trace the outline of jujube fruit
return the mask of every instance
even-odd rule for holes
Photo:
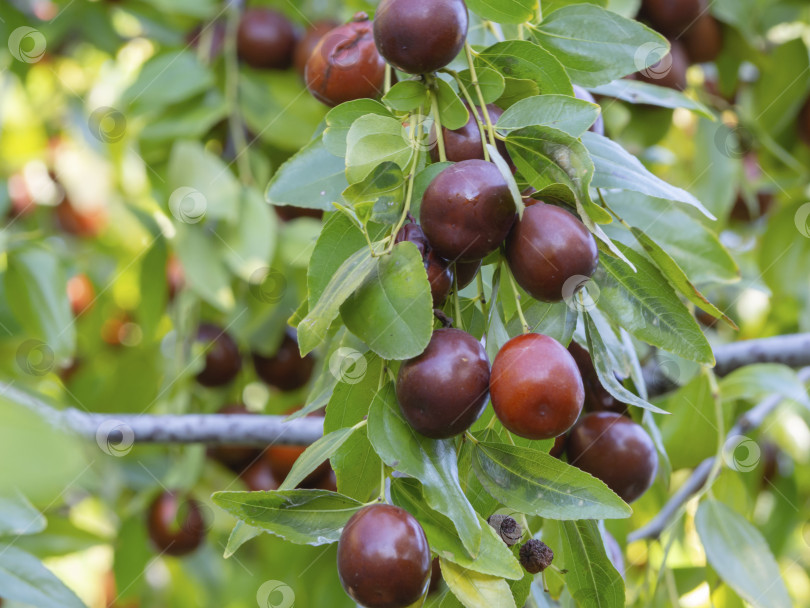
[[[80,273],[70,278],[67,283],[67,292],[72,312],[75,317],[79,317],[81,314],[90,309],[95,299],[95,290],[93,285],[88,276],[84,273]]]
[[[475,159],[460,162],[446,168],[435,177],[424,193],[420,214],[420,222],[431,246],[440,256],[453,261],[478,261],[497,249],[506,237],[515,220],[516,207],[507,183],[495,165],[485,161]]]
[[[285,333],[281,343],[275,354],[268,357],[255,352],[252,355],[255,370],[259,378],[265,383],[282,391],[291,391],[302,387],[307,384],[314,368],[314,358],[310,353],[303,357],[300,354],[295,332],[288,328]]]
[[[466,6],[463,0],[443,0],[439,2],[432,0],[383,0],[379,5],[375,15],[374,30],[374,40],[381,55],[396,68],[409,74],[422,74],[432,72],[444,67],[456,57],[465,43],[469,20]]]
[[[593,95],[585,89],[577,85],[572,85],[575,97],[581,100],[589,102],[598,105]],[[588,130],[594,132],[600,135],[604,135],[604,123],[601,112],[600,112],[594,124]]]
[[[702,63],[714,61],[723,49],[723,32],[720,22],[707,12],[699,17],[686,31],[680,39],[691,62],[696,63]]]
[[[432,251],[420,226],[412,222],[405,225],[400,229],[395,238],[395,243],[406,241],[414,242],[422,256],[431,290],[431,294],[434,308],[440,307],[446,300],[452,288],[453,282],[453,275],[449,263]]]
[[[612,412],[595,412],[584,415],[570,433],[567,448],[568,460],[573,465],[601,480],[627,503],[635,501],[653,484],[658,464],[658,456],[652,440],[643,428],[629,418]]]
[[[687,87],[686,73],[689,66],[689,61],[682,44],[677,41],[672,41],[669,53],[656,63],[635,74],[636,78],[643,82],[682,91]]]
[[[279,12],[270,9],[257,7],[246,10],[240,20],[237,37],[237,50],[240,59],[250,66],[259,69],[286,69],[291,66],[297,37],[294,27],[288,18]]]
[[[273,474],[268,461],[264,458],[260,458],[243,469],[239,475],[240,479],[243,481],[250,491],[271,491],[279,488],[279,483]]]
[[[429,584],[431,572],[431,554],[425,534],[419,522],[403,508],[385,504],[377,504],[364,507],[352,516],[342,531],[337,547],[337,564],[340,581],[347,594],[357,603],[367,608],[405,608],[416,602],[425,592]]]
[[[429,594],[433,593],[438,589],[442,579],[439,558],[437,557],[432,560],[430,580],[428,592]]]
[[[473,261],[455,261],[454,268],[459,291],[471,283],[476,277],[482,265],[482,260],[477,260]]]
[[[490,368],[485,349],[473,336],[459,329],[444,328],[435,330],[428,345],[423,353],[401,364],[396,384],[397,398],[404,417],[417,432],[432,438],[447,438],[458,434],[469,428],[481,414],[487,403],[490,375]]]
[[[283,482],[291,470],[296,461],[305,450],[306,446],[280,445],[273,445],[266,448],[264,456],[269,464],[273,475],[279,482]],[[311,487],[319,482],[331,470],[330,463],[326,459],[299,484],[300,487]],[[306,416],[324,418],[323,409],[310,413]],[[288,415],[300,409],[298,406],[284,412]]]
[[[627,405],[619,401],[609,393],[601,383],[599,379],[590,354],[587,350],[573,340],[569,345],[568,350],[576,362],[581,374],[585,391],[585,399],[584,408],[586,412],[601,411],[610,411],[624,415],[627,411]]]
[[[174,556],[183,556],[197,549],[204,540],[206,523],[199,502],[192,498],[181,496],[178,492],[164,491],[156,497],[149,507],[147,518],[148,535],[159,552]]]
[[[653,28],[669,36],[675,36],[679,34],[699,17],[704,7],[704,0],[643,0],[639,16],[649,21]]]
[[[313,50],[306,64],[305,77],[307,87],[313,96],[325,104],[331,106],[357,99],[377,97],[383,90],[385,79],[385,62],[378,52],[373,40],[372,25],[367,16],[361,13],[355,16],[355,20],[332,30],[323,37]]]
[[[458,129],[452,130],[442,127],[442,133],[447,161],[458,162],[473,159],[485,159],[484,148],[479,127],[473,110],[465,103],[469,111],[469,118],[466,124]],[[493,126],[504,112],[499,107],[488,103],[486,107]],[[497,148],[504,159],[511,163],[504,141],[497,140]],[[437,163],[440,159],[438,144],[430,149],[431,159]],[[476,107],[479,116],[484,123],[484,118],[480,107]]]
[[[198,327],[196,342],[205,345],[205,363],[203,368],[197,376],[197,381],[202,385],[208,387],[218,387],[229,383],[235,379],[241,368],[241,360],[238,346],[231,336],[222,328],[214,324],[204,323]]]
[[[491,400],[498,419],[511,432],[529,439],[549,439],[565,433],[576,421],[582,409],[584,398],[584,389],[581,377],[574,360],[565,348],[554,339],[541,334],[531,333],[518,336],[506,342],[497,354],[493,363],[490,385]]]
[[[333,21],[320,21],[313,24],[299,40],[296,44],[293,57],[293,63],[297,71],[303,76],[305,73],[306,64],[314,49],[322,38],[332,30],[340,25]]]
[[[577,217],[562,208],[547,204],[535,204],[524,209],[523,218],[516,222],[506,241],[506,256],[510,269],[520,286],[536,299],[551,302],[570,298],[583,279],[569,281],[575,277],[591,277],[598,266],[598,250],[594,237]]]
[[[530,539],[520,547],[519,554],[520,561],[525,570],[531,574],[536,574],[542,572],[550,566],[554,557],[553,551],[543,542],[537,539]]]
[[[80,208],[73,204],[67,196],[55,207],[55,213],[57,222],[61,230],[67,233],[83,238],[91,238],[97,236],[105,226],[107,220],[106,213],[102,207],[91,207],[89,206]]]

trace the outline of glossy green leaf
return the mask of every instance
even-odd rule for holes
[[[413,515],[420,523],[425,531],[432,551],[447,560],[480,573],[512,579],[522,579],[524,571],[509,549],[493,528],[481,519],[482,541],[479,556],[475,559],[470,557],[454,530],[453,522],[444,515],[430,508],[424,501],[421,484],[414,479],[393,479],[391,485],[391,494],[393,502]]]
[[[432,334],[433,322],[432,302],[430,287],[421,254],[413,243],[402,242],[396,245],[390,253],[376,259],[377,265],[364,282],[340,307],[340,313],[348,329],[363,340],[372,350],[383,358],[400,360],[418,356],[426,347]]]
[[[362,221],[367,220],[383,223],[394,224],[401,216],[406,194],[406,181],[401,168],[392,162],[384,162],[379,165],[362,181],[352,185],[343,192],[343,199],[352,206]]]
[[[503,109],[507,109],[521,100],[536,96],[540,94],[540,89],[537,83],[533,80],[518,78],[510,78],[506,77],[504,80],[504,90],[501,96],[496,100],[496,104]]]
[[[457,599],[467,608],[479,608],[483,606],[490,608],[515,608],[515,603],[508,584],[503,578],[480,573],[463,567],[440,556],[440,565],[443,579]]]
[[[615,98],[635,104],[641,104],[673,109],[682,108],[693,111],[713,120],[713,115],[703,104],[688,97],[683,93],[672,89],[634,80],[619,79],[607,84],[589,89],[594,94]]]
[[[340,213],[330,214],[324,224],[311,256],[307,272],[308,299],[310,307],[314,307],[329,282],[344,261],[367,244],[365,238],[359,228],[352,223],[346,216]]]
[[[481,483],[494,498],[520,512],[552,519],[586,519],[591,518],[608,519],[629,517],[631,509],[600,480],[541,451],[526,447],[498,443],[480,442],[473,454],[473,468]]]
[[[414,152],[407,130],[398,119],[371,114],[359,118],[353,122],[347,135],[346,168],[346,175],[350,184],[358,183],[371,173],[381,162],[391,161],[404,170],[409,164]]]
[[[536,15],[538,7],[538,0],[513,0],[509,2],[504,2],[501,0],[467,0],[467,4],[470,10],[483,19],[505,24],[520,24],[531,20]]]
[[[276,215],[256,189],[246,188],[242,192],[239,202],[237,219],[234,224],[226,227],[222,232],[221,237],[227,244],[224,250],[225,261],[235,275],[246,281],[254,281],[258,271],[266,270],[271,264],[276,243],[276,236],[278,221]]]
[[[485,103],[493,103],[501,97],[505,90],[505,80],[503,75],[499,72],[493,69],[487,68],[481,68],[476,71],[478,85]],[[458,73],[458,79],[478,106],[479,100],[474,87],[471,71],[467,69]]]
[[[5,491],[0,497],[0,536],[20,536],[42,532],[46,527],[47,521],[37,508],[21,493]]]
[[[534,32],[534,36],[543,47],[553,53],[565,67],[573,82],[585,86],[595,86],[609,82],[648,67],[657,61],[659,54],[639,51],[648,48],[666,48],[668,44],[664,37],[638,22],[623,17],[614,12],[589,4],[577,4],[561,8],[546,16]]]
[[[803,79],[796,76],[810,69],[810,60],[805,43],[799,36],[773,48],[767,59],[769,68],[764,70],[753,86],[753,100],[752,115],[761,129],[769,134],[776,135],[788,128],[794,128],[794,117],[807,96],[807,82]]]
[[[288,490],[267,492],[218,492],[212,495],[213,502],[234,516],[252,526],[259,528],[297,544],[321,545],[337,542],[343,528],[353,514],[362,508],[363,504],[351,498],[323,490]]]
[[[210,235],[201,224],[177,224],[177,234],[173,242],[178,257],[182,265],[188,286],[192,290],[204,300],[216,308],[223,311],[231,310],[235,304],[235,299],[230,283],[231,278],[224,262],[224,257],[219,250],[211,246]]]
[[[460,128],[467,124],[469,120],[469,112],[466,106],[462,102],[459,96],[447,82],[441,79],[436,79],[436,91],[439,113],[443,127],[451,130]]]
[[[56,606],[63,608],[85,608],[85,604],[49,570],[37,559],[28,553],[10,544],[2,544],[0,548],[0,587],[4,599],[21,602],[39,608],[52,608]]]
[[[296,487],[330,457],[346,442],[356,429],[352,427],[345,427],[325,434],[316,441],[308,446],[305,450],[295,461],[291,469],[280,486],[278,490],[290,490]]]
[[[327,126],[322,136],[325,147],[331,154],[342,158],[346,156],[347,136],[352,125],[358,118],[371,114],[392,118],[391,112],[380,102],[369,99],[358,99],[341,104],[328,112],[325,119]]]
[[[636,267],[637,273],[623,262],[607,256],[601,256],[599,269],[594,277],[599,289],[598,296],[593,296],[599,309],[618,326],[622,327],[636,338],[690,360],[710,364],[714,364],[714,356],[711,348],[694,318],[678,298],[673,289],[655,266],[642,255],[623,245],[617,245]]]
[[[482,528],[477,515],[459,486],[457,461],[454,442],[450,440],[433,440],[418,434],[404,419],[397,401],[393,384],[387,383],[376,395],[372,403],[368,419],[368,436],[375,450],[384,462],[393,468],[422,482],[425,499],[429,506],[451,519],[465,548],[472,557],[478,556],[482,537]]]
[[[593,124],[600,114],[599,106],[573,97],[552,94],[526,98],[509,107],[500,118],[497,124],[498,130],[504,132],[512,131],[533,125],[553,127],[574,137],[578,137],[587,130]]]
[[[759,608],[788,608],[794,605],[788,593],[778,565],[766,541],[755,527],[734,510],[715,500],[705,500],[699,505],[695,520],[695,525],[706,552],[708,562],[724,581],[747,602]]]
[[[187,50],[169,52],[152,57],[143,67],[134,83],[123,93],[121,101],[141,109],[159,108],[182,101],[210,88],[214,83],[213,73],[202,65],[195,54]]]
[[[172,146],[169,162],[167,184],[169,191],[169,211],[179,223],[195,224],[207,218],[222,219],[232,223],[237,217],[239,206],[240,187],[234,175],[222,159],[205,149],[201,143],[187,140],[179,140]]]
[[[263,530],[249,525],[240,519],[234,526],[229,536],[223,555],[224,558],[228,558],[235,554],[238,549],[244,544],[250,540],[259,536],[263,533]]]
[[[573,90],[568,76],[563,66],[552,54],[530,41],[507,41],[497,43],[478,53],[474,58],[476,66],[487,67],[498,71],[507,78],[533,81],[538,87],[541,94],[560,94],[573,96]]]
[[[428,100],[428,93],[425,86],[422,82],[411,80],[396,83],[391,88],[383,97],[382,100],[385,104],[397,111],[406,112],[418,109],[419,107],[427,104]]]

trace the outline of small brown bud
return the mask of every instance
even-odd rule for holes
[[[519,524],[512,518],[508,516],[500,514],[493,514],[487,519],[488,524],[495,529],[507,546],[511,546],[519,542],[522,535],[522,530]]]
[[[519,551],[520,561],[523,567],[531,574],[536,574],[543,571],[552,563],[554,555],[552,550],[546,544],[539,540],[535,539],[531,539],[521,546]]]

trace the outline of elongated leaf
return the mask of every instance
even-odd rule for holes
[[[324,340],[327,330],[339,313],[340,307],[347,298],[371,275],[375,268],[377,260],[373,258],[369,248],[365,246],[343,262],[325,288],[316,305],[310,309],[307,315],[298,326],[298,335],[299,347],[303,355],[310,352]]]
[[[306,449],[295,461],[290,471],[280,486],[278,490],[289,490],[294,488],[310,474],[316,470],[320,465],[337,451],[356,430],[352,427],[345,427],[326,434],[310,445]]]
[[[803,383],[794,370],[784,365],[773,363],[762,363],[745,366],[724,377],[720,382],[721,395],[724,401],[732,401],[737,399],[758,400],[770,394],[779,395],[810,407],[810,397]]]
[[[537,0],[515,0],[508,2],[503,2],[503,0],[467,0],[467,4],[470,10],[483,19],[505,24],[509,23],[518,24],[530,21],[535,15],[537,8]]]
[[[600,114],[599,106],[579,99],[563,95],[550,94],[532,97],[519,101],[507,109],[497,122],[497,129],[502,132],[511,131],[534,125],[551,127],[564,132],[574,137],[578,137],[592,125]]]
[[[276,214],[268,206],[259,192],[253,188],[244,189],[240,198],[239,215],[236,223],[223,232],[222,239],[228,243],[224,250],[226,262],[234,274],[246,281],[250,281],[257,271],[269,267],[275,251],[277,223]]]
[[[474,59],[476,66],[486,67],[497,70],[507,77],[513,79],[534,81],[537,85],[541,94],[559,94],[573,96],[573,89],[568,76],[562,64],[550,53],[532,42],[526,41],[507,41],[497,43],[480,52]]]
[[[219,250],[211,246],[210,234],[202,224],[185,224],[181,223],[177,226],[177,234],[173,243],[185,274],[186,281],[191,289],[205,301],[221,311],[229,311],[235,306],[235,299],[230,283],[231,277]]]
[[[639,271],[634,272],[622,262],[603,255],[600,260],[601,269],[596,272],[595,280],[600,290],[596,302],[599,309],[618,326],[622,327],[637,338],[689,360],[710,364],[714,364],[714,356],[711,348],[694,318],[680,301],[672,288],[656,267],[643,256],[623,245],[616,243]]]
[[[2,544],[0,548],[0,588],[4,599],[21,602],[39,608],[53,608],[57,605],[61,608],[85,608],[85,604],[34,556],[10,544]]]
[[[426,347],[432,334],[433,318],[430,288],[421,254],[413,243],[404,242],[396,245],[390,254],[379,258],[375,269],[359,289],[340,306],[341,315],[349,330],[366,342],[371,349],[383,358],[400,360],[418,356]]]
[[[202,143],[195,141],[179,140],[172,147],[169,162],[167,184],[170,193],[169,210],[178,221],[189,223],[196,223],[205,217],[221,219],[231,222],[236,220],[239,208],[240,187],[235,177],[222,159],[205,149]]]
[[[667,108],[682,108],[690,110],[714,120],[713,114],[701,103],[693,100],[681,92],[668,88],[634,80],[619,79],[607,84],[590,89],[592,93],[604,96],[620,99],[631,103],[657,106]]]
[[[466,568],[485,574],[517,580],[523,577],[524,572],[520,565],[506,545],[491,526],[480,520],[483,534],[480,555],[475,559],[470,557],[454,530],[453,522],[447,517],[429,507],[424,501],[421,484],[414,479],[393,479],[391,486],[391,494],[394,503],[410,512],[421,524],[425,532],[432,550],[445,559]]]
[[[269,492],[217,492],[212,497],[215,504],[252,526],[262,529],[296,544],[323,545],[338,541],[343,528],[353,514],[363,507],[363,503],[339,494],[323,490],[286,490]]]
[[[429,505],[452,520],[467,551],[474,557],[478,556],[481,543],[482,529],[477,515],[459,486],[457,461],[454,442],[450,440],[433,440],[420,435],[410,427],[403,417],[396,399],[393,384],[387,383],[376,395],[369,411],[368,424],[369,439],[377,453],[386,464],[422,482],[425,499]]]
[[[241,546],[250,540],[259,536],[264,532],[260,529],[249,525],[240,519],[234,526],[229,536],[224,552],[223,557],[227,559],[236,553]]]
[[[44,530],[47,523],[45,518],[30,502],[21,492],[11,492],[0,496],[0,536],[18,536],[38,533]]]
[[[135,81],[123,94],[121,101],[140,109],[151,109],[163,107],[185,100],[212,87],[214,83],[213,73],[203,66],[195,54],[187,50],[180,50],[154,56],[146,63]]]
[[[496,443],[482,442],[477,445],[473,455],[474,471],[487,491],[500,502],[526,514],[532,514],[551,519],[623,518],[631,515],[631,509],[601,481],[574,467],[566,464],[544,452],[525,447]]]
[[[467,608],[479,608],[483,606],[490,608],[515,608],[515,602],[507,582],[502,578],[480,573],[463,567],[445,559],[440,556],[440,565],[443,578],[456,598]]]
[[[709,563],[725,582],[746,601],[759,608],[788,608],[793,605],[787,591],[778,566],[767,543],[758,530],[737,512],[716,500],[704,500],[699,507],[694,521]]]
[[[623,17],[614,12],[589,4],[575,4],[555,11],[545,17],[533,35],[543,47],[552,52],[565,67],[572,81],[584,86],[598,86],[648,67],[658,59],[659,55],[649,52],[640,54],[639,50],[646,47],[666,48],[668,43],[664,37],[638,22]]]

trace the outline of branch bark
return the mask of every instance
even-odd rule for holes
[[[692,474],[651,521],[628,535],[627,541],[631,542],[648,538],[657,539],[679,512],[681,508],[690,498],[704,487],[714,466],[717,456],[706,459],[695,468]],[[742,415],[726,435],[726,443],[729,439],[742,435],[758,428],[764,421],[785,399],[782,395],[773,395],[768,397]],[[799,371],[799,377],[802,382],[810,381],[810,367],[805,367]]]

